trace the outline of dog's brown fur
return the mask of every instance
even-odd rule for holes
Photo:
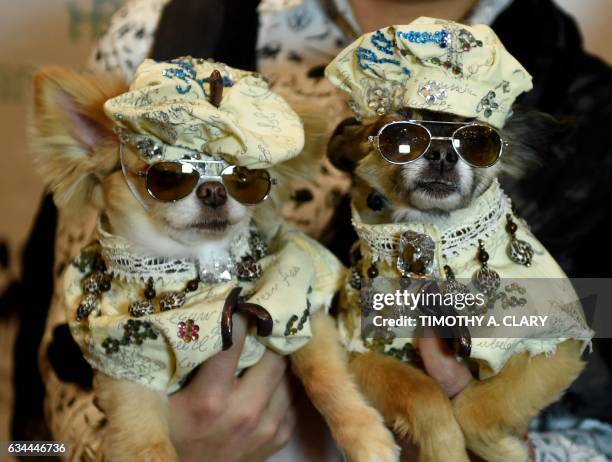
[[[107,213],[110,219],[123,216],[130,204],[135,204],[119,170],[118,143],[110,122],[103,113],[102,105],[107,99],[125,91],[125,86],[109,78],[86,77],[54,67],[40,72],[34,78],[34,110],[32,124],[32,143],[37,168],[53,192],[56,203],[64,210],[76,213],[92,203]],[[337,339],[337,334],[330,317],[322,313],[312,317],[313,338],[306,346],[292,355],[292,363],[297,375],[303,380],[307,393],[328,422],[341,447],[357,462],[389,462],[397,459],[398,450],[391,433],[386,429],[378,412],[367,404],[355,385],[348,371],[348,361]],[[108,418],[104,450],[108,461],[177,461],[178,457],[169,436],[166,396],[150,390],[139,384],[115,379],[97,372],[94,386],[98,402]],[[257,209],[254,219],[263,224],[270,222],[282,202],[282,192],[275,192],[275,196]],[[273,169],[272,175],[280,181],[290,179],[290,174],[299,170],[295,163]],[[137,204],[132,213],[146,213]],[[288,189],[280,186],[275,191]],[[82,136],[88,133],[96,136]]]
[[[372,403],[383,415],[386,421],[401,438],[409,437],[420,447],[420,461],[468,461],[464,450],[465,444],[461,430],[453,415],[452,405],[436,382],[423,371],[382,354],[372,352],[363,354],[352,354],[351,369],[355,375],[361,388]]]
[[[494,462],[526,460],[527,454],[523,440],[530,422],[540,411],[560,398],[562,394],[577,377],[583,369],[585,364],[581,359],[582,341],[569,340],[558,345],[556,352],[550,356],[542,354],[530,358],[527,353],[514,356],[497,375],[485,380],[474,381],[452,401],[456,417],[463,430],[468,448],[487,460]]]
[[[294,373],[302,380],[310,398],[321,413],[326,419],[339,446],[345,450],[349,460],[379,461],[389,459],[389,442],[386,435],[377,430],[382,423],[382,418],[374,409],[364,405],[362,396],[355,384],[345,378],[350,376],[346,354],[338,340],[338,335],[332,319],[322,314],[316,314],[312,320],[313,340],[291,356]]]
[[[379,353],[352,353],[350,366],[362,390],[398,435],[410,437],[419,447],[421,461],[441,462],[469,460],[467,449],[490,462],[524,462],[527,458],[527,448],[523,440],[530,420],[544,408],[558,399],[585,367],[581,358],[582,342],[570,340],[559,345],[553,355],[547,356],[543,354],[530,358],[526,353],[514,356],[498,374],[483,380],[474,380],[452,400],[448,398],[434,380],[417,367]],[[392,208],[411,205],[399,184],[401,167],[384,161],[367,141],[369,135],[375,135],[383,125],[393,120],[412,118],[438,119],[442,116],[429,113],[422,117],[415,111],[405,110],[411,114],[390,114],[369,125],[359,125],[351,120],[340,126],[330,141],[328,155],[336,166],[353,173],[352,200],[364,221],[371,223],[389,223],[395,221]],[[520,139],[512,139],[515,149],[524,151],[508,156],[513,164],[499,164],[487,172],[476,172],[482,176],[477,180],[488,186],[489,180],[501,173],[517,174],[519,170],[516,157],[529,157],[529,143]],[[391,206],[379,211],[371,211],[366,204],[367,197],[373,189],[382,193]],[[521,133],[527,115],[520,113],[519,120],[506,123],[508,133]],[[537,115],[540,125],[550,123],[550,119],[543,115]],[[444,115],[441,120],[462,120],[449,115]],[[340,296],[340,304],[347,303],[346,296]],[[535,159],[524,159],[527,164]]]
[[[105,116],[102,107],[106,100],[127,91],[126,85],[113,76],[106,76],[96,79],[74,73],[61,68],[50,68],[36,74],[33,81],[33,93],[34,103],[30,126],[30,135],[31,150],[35,156],[35,168],[52,190],[56,204],[65,212],[78,214],[88,204],[102,205],[99,198],[101,178],[105,177],[117,164],[116,154],[118,146],[116,136],[102,136],[97,139],[74,139],[78,135],[73,128],[75,123],[90,124],[103,127],[98,133],[112,135],[112,122]],[[77,113],[81,116],[78,121],[68,115]]]
[[[399,436],[408,436],[419,446],[421,461],[468,461],[465,447],[490,462],[526,461],[527,449],[523,441],[529,423],[542,409],[559,399],[564,390],[577,378],[584,366],[581,356],[582,347],[580,341],[566,341],[558,346],[556,353],[549,357],[542,354],[531,358],[526,353],[513,357],[497,375],[485,380],[473,380],[470,385],[452,400],[448,399],[434,380],[418,368],[379,353],[353,354],[350,366],[363,392]]]
[[[179,460],[173,445],[169,442],[168,414],[167,399],[159,393],[145,387],[138,383],[113,378],[97,371],[95,375],[94,387],[97,403],[104,412],[107,418],[107,425],[103,442],[104,452],[109,460],[121,462],[138,461],[169,462]]]

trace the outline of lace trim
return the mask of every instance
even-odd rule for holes
[[[229,280],[235,276],[237,264],[243,256],[249,254],[250,248],[249,236],[252,230],[248,228],[236,237],[230,245],[230,256],[226,258],[208,259],[205,263],[187,259],[177,259],[144,255],[125,239],[108,233],[98,226],[99,241],[102,248],[101,252],[109,271],[122,280],[129,282],[146,281],[151,277],[156,281],[162,280],[168,283],[173,283],[195,278],[198,273],[202,282],[215,283]]]
[[[443,259],[447,260],[458,256],[464,252],[476,248],[479,239],[490,240],[495,234],[500,222],[505,219],[506,214],[511,213],[511,201],[502,191],[497,181],[494,181],[490,187],[479,197],[471,207],[453,212],[448,217],[433,219],[431,223],[402,223],[378,225],[369,225],[362,222],[357,211],[353,209],[353,223],[362,243],[364,243],[373,262],[380,260],[390,263],[397,257],[400,235],[406,231],[411,230],[428,233],[437,243]]]
[[[450,228],[443,232],[440,240],[443,258],[447,259],[458,256],[463,252],[477,247],[479,239],[488,240],[494,235],[500,221],[504,220],[506,215],[511,212],[511,200],[498,188],[499,196],[487,203],[485,208],[484,213],[480,214],[470,223],[458,225]]]
[[[354,223],[355,228],[359,237],[360,242],[364,245],[368,252],[371,259],[374,263],[380,260],[384,261],[390,264],[398,253],[400,235],[407,228],[393,225],[388,225],[387,233],[383,233],[378,229],[374,229],[370,227],[356,224]]]
[[[176,282],[180,280],[193,279],[198,273],[194,262],[186,260],[144,256],[134,251],[130,244],[116,237],[111,237],[101,237],[102,254],[109,271],[122,280],[131,282],[138,281],[147,281],[150,277],[157,281],[161,279],[165,281]]]

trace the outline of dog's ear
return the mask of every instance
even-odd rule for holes
[[[68,212],[78,212],[85,205],[91,203],[94,192],[101,179],[114,169],[118,162],[117,138],[112,129],[112,123],[103,113],[103,104],[110,98],[126,91],[126,85],[116,78],[105,76],[82,75],[78,73],[60,68],[45,68],[36,73],[33,80],[33,103],[30,121],[30,138],[35,167],[53,193],[56,204]]]
[[[376,135],[382,126],[392,121],[400,119],[401,115],[396,113],[392,113],[381,117],[371,124],[367,125],[362,125],[354,118],[348,118],[342,121],[336,128],[329,141],[328,146],[327,154],[330,161],[335,167],[342,171],[351,172],[355,169],[357,163],[371,152],[372,146],[368,140],[369,136]]]
[[[361,125],[355,118],[347,118],[341,122],[334,131],[328,143],[327,152],[328,157],[332,165],[341,171],[352,172],[359,161],[368,154],[369,150],[368,136],[370,133],[370,127]]]
[[[548,114],[538,111],[515,105],[512,114],[506,123],[502,131],[503,138],[508,143],[507,152],[502,159],[502,173],[513,178],[520,178],[546,162],[551,154],[550,149],[553,140],[564,132],[568,128]]]

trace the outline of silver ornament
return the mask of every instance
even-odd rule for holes
[[[134,317],[139,317],[152,314],[155,312],[155,308],[151,300],[143,299],[145,300],[139,300],[130,304],[128,310],[129,314]]]
[[[351,287],[357,290],[360,290],[362,285],[361,280],[361,276],[357,268],[356,267],[352,267],[351,271],[351,275],[350,282]]]
[[[451,294],[454,296],[462,294],[465,295],[471,293],[467,285],[459,282],[454,279],[448,280],[442,284],[442,292],[445,294]]]
[[[491,269],[486,266],[484,266],[473,274],[473,284],[478,290],[486,295],[489,295],[495,292],[499,288],[501,283],[499,274],[495,271]]]
[[[424,84],[419,88],[418,95],[425,99],[425,102],[429,105],[434,105],[438,104],[447,98],[448,94],[447,89],[443,87],[441,83],[437,81],[430,80]]]
[[[186,296],[184,292],[180,291],[173,291],[169,292],[166,292],[161,295],[159,299],[159,304],[161,311],[166,311],[174,309],[179,308],[184,305],[186,300]]]
[[[454,273],[450,267],[447,264],[444,268],[447,277],[446,281],[441,284],[441,290],[444,295],[449,294],[455,299],[457,295],[462,295],[473,294],[469,288],[466,284],[461,283],[456,280]],[[461,310],[462,308],[455,307],[456,310]],[[468,312],[470,307],[468,306]]]
[[[517,239],[516,234],[518,227],[512,218],[512,216],[509,212],[506,216],[507,221],[506,230],[510,235],[510,241],[506,248],[506,252],[509,258],[515,263],[523,265],[527,267],[531,266],[534,253],[532,246],[528,242]]]
[[[80,301],[77,311],[76,320],[80,321],[86,318],[93,312],[98,310],[98,297],[94,294],[88,293],[83,296]]]
[[[156,157],[160,158],[164,155],[161,146],[155,144],[153,140],[149,138],[145,138],[140,140],[136,143],[136,147],[141,153],[144,157],[148,159],[152,159]]]
[[[249,243],[250,253],[256,261],[266,256],[268,252],[267,244],[255,230],[251,230],[249,237]]]
[[[237,276],[238,280],[243,281],[253,281],[260,278],[262,273],[262,270],[260,266],[254,262],[252,258],[247,257],[238,265],[237,270]]]
[[[391,106],[390,95],[389,90],[382,88],[377,87],[372,89],[367,96],[367,104],[370,109],[374,111],[379,115],[383,115],[390,111]]]
[[[532,247],[528,242],[514,238],[508,243],[506,250],[508,257],[515,263],[523,265],[527,267],[531,267],[532,260],[534,255],[534,251]]]
[[[92,294],[97,294],[101,291],[100,286],[102,282],[103,278],[103,274],[95,272],[84,278],[82,284],[82,288],[85,293]]]
[[[424,278],[432,272],[435,247],[435,243],[428,235],[419,233],[412,231],[407,231],[400,236],[399,253],[397,261],[397,270],[404,276],[419,278]]]

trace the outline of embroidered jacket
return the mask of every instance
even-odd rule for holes
[[[470,327],[473,336],[470,359],[478,364],[481,378],[497,373],[511,356],[525,351],[532,355],[554,352],[557,344],[570,338],[582,339],[587,345],[594,334],[586,324],[580,302],[567,276],[543,246],[531,233],[523,221],[513,218],[518,227],[515,237],[530,244],[535,253],[529,267],[513,262],[508,255],[507,248],[511,238],[506,228],[508,214],[512,213],[510,200],[495,181],[469,208],[457,210],[445,217],[438,217],[427,223],[366,224],[362,221],[357,210],[353,209],[353,224],[359,236],[359,247],[362,258],[355,263],[345,282],[345,302],[341,304],[340,331],[350,351],[378,350],[408,361],[411,357],[414,327],[405,327],[376,330],[370,323],[364,330],[365,340],[362,339],[361,319],[362,308],[369,309],[362,292],[370,290],[388,293],[401,288],[398,260],[402,258],[400,248],[400,236],[409,231],[427,236],[433,240],[432,277],[436,278],[444,292],[445,266],[450,266],[457,281],[467,285],[475,296],[481,292],[472,283],[473,275],[482,267],[477,257],[479,239],[483,244],[490,257],[486,265],[500,275],[500,287],[485,299],[488,303],[463,307],[456,315],[468,317],[483,316],[485,325],[492,316],[500,325],[482,329]],[[504,325],[504,320],[510,324],[524,316],[549,316],[540,324],[532,322],[530,326]],[[399,320],[396,305],[380,313]],[[401,309],[402,314],[416,316],[414,311]],[[412,284],[406,290],[413,291],[416,285]]]
[[[138,382],[151,388],[171,393],[179,389],[194,368],[222,350],[221,317],[225,300],[234,287],[241,286],[244,301],[259,304],[269,312],[273,320],[273,329],[268,337],[259,337],[253,328],[247,335],[238,367],[242,369],[257,363],[267,347],[282,355],[289,354],[306,344],[311,337],[310,316],[320,310],[327,310],[343,276],[342,264],[320,245],[300,232],[281,224],[268,245],[270,253],[257,262],[262,271],[259,279],[252,281],[239,281],[236,276],[225,282],[211,283],[200,282],[197,290],[180,292],[197,276],[196,265],[183,260],[173,261],[157,260],[165,269],[164,273],[141,264],[133,265],[133,277],[124,270],[136,257],[126,240],[98,230],[101,253],[107,265],[107,272],[114,274],[111,290],[101,293],[95,310],[79,321],[78,310],[84,296],[83,281],[92,270],[91,249],[85,251],[65,270],[64,281],[66,315],[73,335],[88,361],[94,368],[114,377]],[[154,277],[156,294],[174,292],[185,293],[186,301],[178,308],[160,311],[157,299],[153,300],[156,308],[154,313],[136,318],[129,314],[130,303],[143,299],[143,290],[149,277]],[[236,258],[245,255],[237,242]]]

